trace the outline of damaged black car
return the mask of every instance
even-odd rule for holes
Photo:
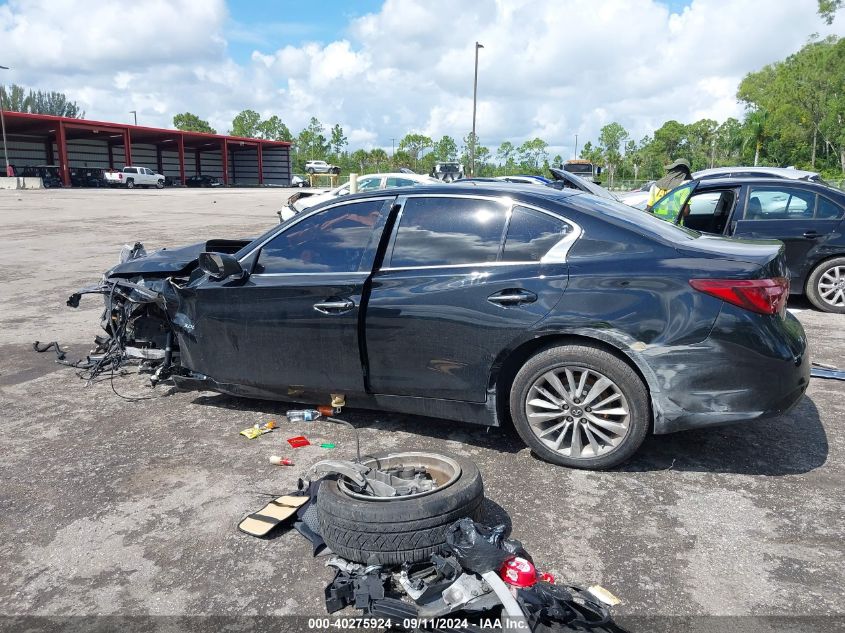
[[[614,201],[573,190],[493,183],[391,190],[345,197],[299,214],[253,240],[220,240],[146,254],[139,243],[93,288],[81,290],[105,295],[103,354],[131,354],[158,364],[155,381],[169,376],[179,388],[308,403],[328,403],[331,394],[344,394],[348,406],[395,411],[496,426],[511,420],[524,441],[543,459],[567,466],[596,469],[615,466],[633,455],[646,435],[781,415],[799,402],[808,384],[810,362],[803,328],[785,308],[790,286],[780,241],[744,241],[707,235],[665,222]]]

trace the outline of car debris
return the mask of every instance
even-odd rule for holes
[[[811,368],[810,373],[810,377],[819,378],[841,380],[845,380],[845,371],[837,368],[833,366],[820,363],[813,362]]]

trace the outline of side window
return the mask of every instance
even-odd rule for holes
[[[128,167],[124,169],[125,174],[126,173],[137,173],[137,169],[133,167]]]
[[[813,217],[815,204],[815,193],[798,189],[767,187],[753,187],[750,192],[744,215],[744,220],[808,219]]]
[[[843,209],[825,197],[820,195],[818,197],[816,215],[816,219],[840,219],[843,214]]]
[[[468,198],[414,197],[408,199],[402,210],[390,261],[390,267],[410,267],[488,263],[497,261],[507,218],[507,208],[502,204],[492,201]]]
[[[358,180],[358,192],[362,191],[375,190],[380,188],[381,178],[363,178]]]
[[[368,200],[334,207],[305,218],[278,235],[262,247],[255,269],[255,273],[356,272],[368,245],[384,204],[384,200]]]
[[[501,260],[509,262],[519,262],[540,261],[547,252],[573,229],[565,222],[543,213],[522,207],[516,206],[513,210],[508,228],[503,254]]]
[[[413,186],[417,184],[417,182],[410,179],[397,177],[389,177],[387,180],[386,187],[394,187]]]

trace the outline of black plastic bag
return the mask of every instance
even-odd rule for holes
[[[454,554],[458,561],[465,570],[480,574],[489,571],[498,571],[506,561],[516,556],[531,560],[530,556],[524,549],[522,543],[516,540],[505,538],[507,531],[506,526],[500,525],[492,528],[476,523],[467,517],[454,523],[447,528],[446,535],[446,545]]]

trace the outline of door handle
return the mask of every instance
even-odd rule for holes
[[[355,307],[355,302],[348,299],[332,299],[314,304],[313,308],[317,311],[326,314],[338,314],[350,311]]]
[[[804,233],[803,237],[807,239],[815,239],[819,237],[819,233],[813,230],[811,230]]]
[[[492,303],[502,306],[516,305],[535,302],[538,298],[536,294],[527,290],[517,289],[510,289],[495,293],[489,296],[487,300]]]

